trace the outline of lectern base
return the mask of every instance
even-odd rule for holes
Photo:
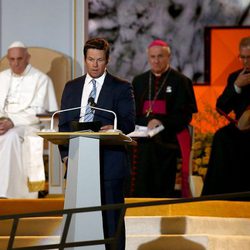
[[[65,202],[64,209],[73,208],[99,206],[101,205],[100,178],[99,140],[98,139],[83,137],[78,137],[70,140],[70,145],[67,175],[67,183],[65,197]],[[67,242],[98,240],[104,239],[103,228],[102,213],[98,211],[99,212],[94,212],[75,214],[72,219],[69,230],[69,233],[67,238]],[[105,245],[97,245],[95,246],[90,246],[71,248],[77,250],[105,250]]]
[[[100,166],[99,155],[100,141],[105,145],[136,145],[136,142],[129,137],[118,131],[100,132],[42,132],[36,133],[54,144],[63,145],[69,143],[69,158],[67,182],[65,197],[65,209],[97,206],[101,206],[100,183]],[[95,240],[100,240],[104,239],[102,213],[100,212],[95,212],[93,213],[82,213],[74,216],[69,229],[69,234],[67,238],[67,242],[73,242]],[[105,245],[98,245],[96,246],[76,247],[75,250],[83,249],[86,250],[105,250]]]

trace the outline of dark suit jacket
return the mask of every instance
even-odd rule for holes
[[[97,107],[114,111],[117,116],[117,127],[125,134],[132,132],[135,127],[135,112],[134,97],[132,87],[132,85],[125,81],[114,76],[107,72],[97,103]],[[103,146],[101,149],[101,172],[106,180],[110,180],[120,178],[122,178],[129,173],[127,162],[127,158],[124,146]],[[81,106],[82,93],[86,75],[85,75],[70,81],[66,84],[63,92],[61,104],[61,109],[73,108]],[[80,109],[61,113],[59,117],[59,131],[70,131],[70,122],[73,120],[79,120],[80,116]],[[96,110],[94,117],[94,121],[101,121],[102,125],[112,125],[114,121],[114,117],[113,114]],[[59,147],[62,158],[68,155],[68,147],[65,145]]]
[[[250,144],[250,132],[241,131],[232,123],[229,124],[217,130],[213,138],[212,146],[207,173],[205,177],[202,194],[205,195],[219,194],[237,192],[250,191],[250,185],[249,179],[250,171],[249,166]],[[216,106],[219,112],[224,115],[234,111],[236,115],[236,119],[238,119],[244,111],[250,104],[250,85],[243,87],[241,92],[239,95],[235,90],[234,83],[242,69],[232,73],[229,75],[227,84],[224,90],[217,100]]]
[[[216,104],[217,109],[219,109],[223,111],[223,112],[227,114],[231,112],[232,111],[234,111],[236,115],[236,119],[238,119],[250,104],[250,85],[248,85],[242,88],[242,92],[240,94],[236,93],[234,86],[234,82],[235,82],[237,77],[242,70],[242,69],[229,74],[227,85],[225,88],[223,92],[219,97]]]

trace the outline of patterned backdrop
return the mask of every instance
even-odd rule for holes
[[[209,26],[234,26],[250,25],[250,0],[164,0],[141,0],[137,1],[131,0],[89,0],[89,37],[104,37],[111,43],[112,47],[111,60],[109,66],[110,71],[123,77],[130,80],[136,75],[148,69],[147,59],[145,51],[147,46],[153,39],[158,38],[165,40],[170,44],[172,51],[172,66],[187,75],[195,82],[204,83],[204,27]]]

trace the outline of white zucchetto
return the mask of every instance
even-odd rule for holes
[[[26,48],[26,46],[24,45],[25,44],[20,41],[16,41],[11,44],[10,45],[8,48],[8,49],[15,48]]]

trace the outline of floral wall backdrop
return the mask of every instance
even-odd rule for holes
[[[93,37],[98,36],[106,38],[112,45],[111,61],[108,68],[113,72],[129,80],[130,80],[136,75],[144,71],[148,68],[145,51],[148,45],[153,39],[158,38],[165,40],[170,44],[172,51],[172,66],[190,77],[195,82],[204,83],[204,27],[209,26],[229,26],[250,25],[250,12],[249,10],[250,0],[163,0],[141,0],[137,1],[131,0],[89,0],[89,37]]]

